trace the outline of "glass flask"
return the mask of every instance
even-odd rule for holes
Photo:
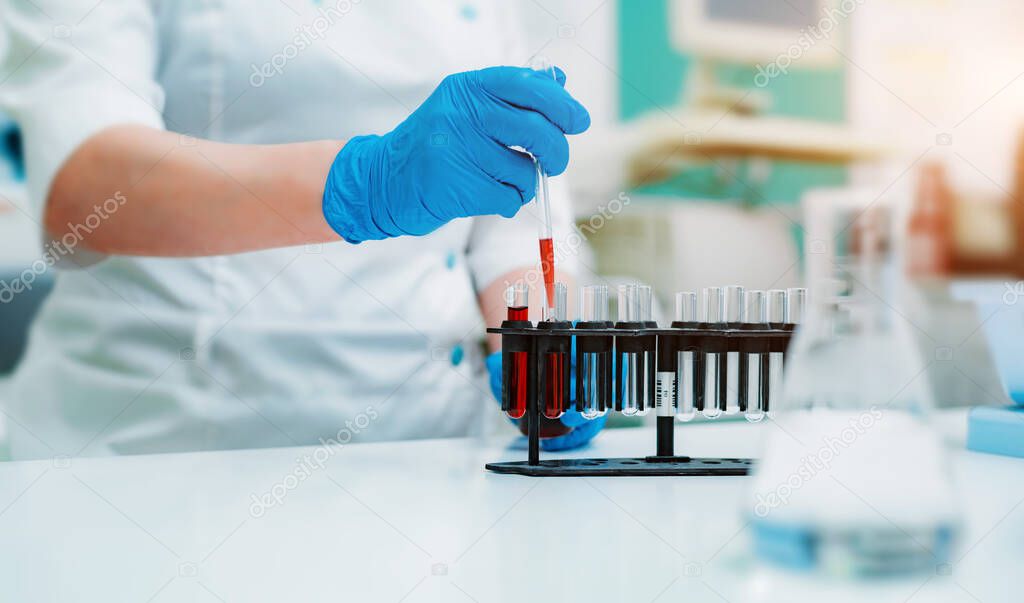
[[[879,222],[869,214],[856,226],[860,240],[849,260],[837,266],[833,278],[812,285],[808,315],[798,328],[787,354],[783,386],[774,420],[780,429],[768,429],[762,459],[757,466],[747,513],[753,527],[755,555],[769,564],[826,574],[860,578],[887,577],[931,571],[948,560],[959,521],[952,483],[941,440],[930,424],[931,398],[923,361],[911,336],[912,323],[900,309],[899,289],[887,262],[887,247]]]

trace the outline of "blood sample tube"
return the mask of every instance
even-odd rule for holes
[[[767,352],[766,346],[755,338],[745,354],[746,378],[745,418],[751,422],[760,422],[763,418],[762,359]],[[746,293],[746,323],[750,329],[762,329],[767,328],[767,317],[765,309],[765,292],[758,290],[751,290]]]
[[[567,408],[568,402],[568,388],[570,352],[566,351],[545,351],[545,367],[544,416],[550,419],[556,419],[562,416]],[[566,320],[567,290],[565,283],[557,282],[554,287],[554,305],[550,310],[546,310],[545,322],[552,327],[570,327]]]
[[[725,399],[724,412],[729,416],[740,412],[739,398],[740,388],[740,355],[736,339],[727,340],[729,344],[723,364],[723,369],[726,375],[725,382]],[[729,328],[740,328],[745,321],[745,287],[733,285],[725,288],[724,304],[725,322]]]
[[[611,402],[612,364],[612,338],[601,336],[581,336],[577,336],[577,408],[584,418],[591,419],[604,415]],[[575,328],[582,330],[604,328],[608,327],[608,288],[604,285],[581,286],[579,297],[579,321]]]
[[[689,345],[677,352],[676,387],[677,391],[676,398],[677,402],[676,419],[683,422],[691,421],[696,415],[696,396],[697,352],[699,348]],[[677,325],[684,328],[696,328],[698,311],[697,302],[697,294],[693,292],[679,292],[676,296],[676,305],[675,320]]]
[[[510,286],[506,289],[505,296],[507,311],[507,320],[512,321],[524,321],[528,320],[528,299],[529,289],[527,285],[521,283]]]
[[[525,415],[527,408],[528,368],[528,351],[506,351],[502,354],[503,374],[502,406],[507,415],[513,419],[520,419]],[[517,284],[506,288],[507,322],[525,322],[528,327],[528,287],[524,284]]]
[[[721,379],[722,358],[723,352],[721,342],[713,338],[710,343],[705,345],[704,358],[704,384],[702,412],[705,417],[710,419],[717,418],[721,413],[722,409],[723,395]],[[719,329],[723,327],[724,305],[724,289],[720,287],[703,288],[703,322],[708,323],[711,328]]]
[[[762,410],[766,413],[772,413],[781,394],[783,370],[783,352],[773,347],[768,353],[762,365],[762,369],[765,373],[762,379],[765,386],[765,391]],[[786,290],[769,290],[767,294],[766,309],[768,323],[771,328],[780,329],[784,327],[787,311],[787,301]]]

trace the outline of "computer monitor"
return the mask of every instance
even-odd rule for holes
[[[787,54],[795,66],[820,67],[838,64],[839,56],[832,47],[842,48],[842,34],[848,16],[865,0],[671,0],[670,14],[673,43],[677,49],[700,59],[745,64],[768,64]]]

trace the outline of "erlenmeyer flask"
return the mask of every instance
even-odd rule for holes
[[[923,362],[909,333],[912,323],[900,311],[899,294],[883,260],[885,248],[871,224],[860,223],[862,242],[849,263],[836,267],[835,279],[812,285],[809,315],[794,337],[787,357],[783,392],[776,419],[778,429],[769,429],[763,456],[755,472],[750,513],[757,557],[779,565],[817,570],[827,574],[864,577],[931,571],[948,559],[958,520],[952,485],[940,439],[930,425],[931,398]]]

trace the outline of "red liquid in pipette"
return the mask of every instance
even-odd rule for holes
[[[546,293],[547,307],[554,308],[554,286],[555,280],[554,257],[553,242],[551,238],[543,238],[539,240],[541,264]]]
[[[527,385],[528,353],[521,351],[508,353],[511,357],[511,369],[508,382],[509,388],[509,395],[507,415],[513,419],[520,419],[525,416],[527,408]],[[528,321],[528,306],[514,307],[507,307],[507,321]]]

